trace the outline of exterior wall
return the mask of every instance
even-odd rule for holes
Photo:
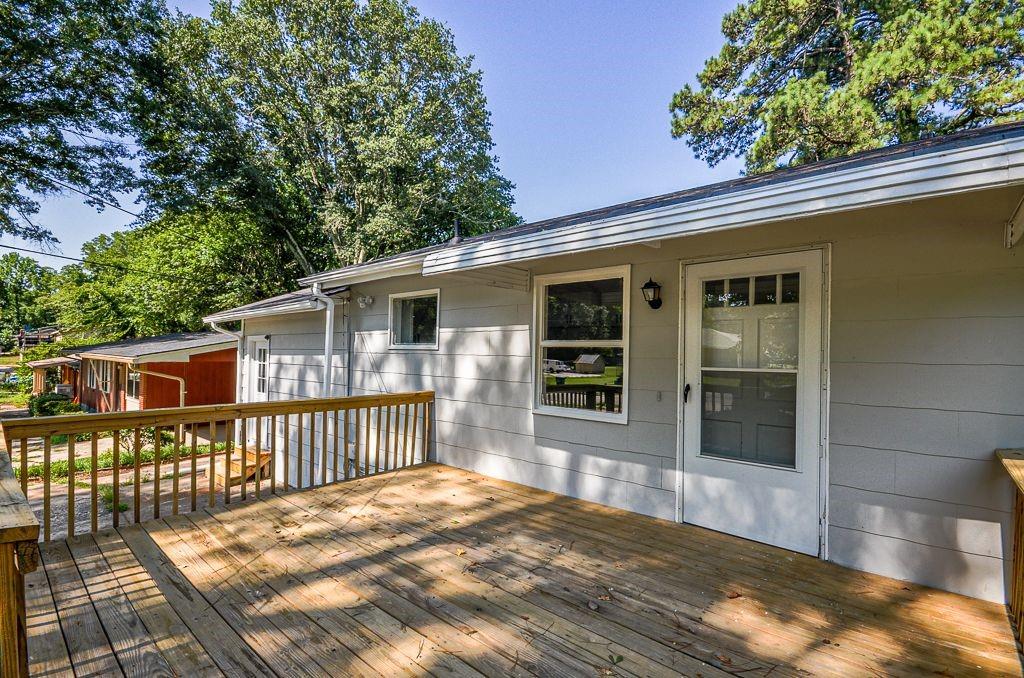
[[[125,365],[109,361],[111,365],[111,393],[104,393],[98,388],[90,388],[88,375],[94,362],[101,362],[86,358],[81,360],[79,396],[80,403],[93,412],[125,411],[124,393]]]
[[[236,359],[237,351],[233,348],[190,356],[189,362],[165,362],[147,363],[141,368],[154,372],[184,377],[186,385],[185,406],[217,404],[235,402]],[[143,410],[165,407],[178,407],[180,403],[180,387],[178,381],[159,377],[149,374],[141,374],[139,408]]]
[[[1024,250],[1003,248],[1003,225],[1020,199],[1020,190],[1006,189],[661,242],[660,248],[636,246],[550,259],[530,267],[535,275],[632,263],[629,423],[625,425],[532,414],[532,294],[481,286],[449,276],[395,279],[357,285],[352,297],[370,295],[377,301],[364,311],[351,305],[351,393],[435,389],[437,461],[670,520],[675,517],[680,261],[779,250],[827,242],[832,244],[830,279],[829,556],[834,562],[993,600],[1004,600],[1012,492],[993,455],[994,448],[1024,443]],[[322,367],[323,313],[307,313],[246,322],[246,334],[271,336],[271,398],[316,396]],[[389,350],[387,346],[387,294],[436,287],[441,287],[439,350]],[[335,395],[344,392],[346,336],[339,324],[334,369]],[[644,303],[638,284],[650,277],[662,284],[663,307],[655,312]]]

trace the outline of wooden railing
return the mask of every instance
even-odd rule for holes
[[[1012,527],[1014,539],[1013,544],[1010,589],[1008,606],[1015,633],[1020,642],[1022,625],[1024,621],[1024,449],[998,449],[995,453],[1016,487]]]
[[[576,385],[570,383],[549,385],[545,386],[542,403],[548,405],[611,412],[621,412],[622,396],[622,386],[616,385],[582,384]]]
[[[261,498],[262,493],[321,485],[383,472],[427,460],[430,450],[433,392],[420,392],[324,399],[305,399],[97,414],[4,420],[3,433],[7,448],[20,461],[20,492],[31,498],[42,523],[43,541],[155,517],[168,510],[172,513],[195,511],[199,506]],[[111,482],[99,483],[101,469]],[[99,511],[101,501],[108,509]]]
[[[39,523],[20,489],[12,468],[10,458],[6,452],[0,452],[0,676],[28,676],[27,635],[24,584],[24,575],[36,569],[38,562],[38,547]]]

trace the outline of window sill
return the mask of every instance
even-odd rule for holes
[[[539,415],[593,421],[613,424],[624,425],[628,424],[628,414],[625,410],[621,413],[614,414],[578,409],[543,406],[535,406],[532,410],[533,415]]]
[[[439,345],[435,343],[436,344],[389,344],[388,349],[398,351],[435,351],[439,350]]]

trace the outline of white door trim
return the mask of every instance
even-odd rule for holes
[[[685,363],[686,267],[691,264],[729,261],[771,255],[820,250],[822,259],[821,322],[820,398],[819,409],[820,422],[819,429],[819,490],[818,494],[819,536],[819,558],[827,561],[829,557],[829,540],[828,536],[829,514],[829,433],[831,378],[830,359],[831,301],[831,243],[825,242],[783,249],[738,252],[721,255],[697,257],[679,260],[678,278],[680,282],[677,309],[677,365],[676,462],[674,482],[675,507],[674,518],[676,522],[683,522],[683,469],[685,434],[685,412],[682,394],[687,382]]]

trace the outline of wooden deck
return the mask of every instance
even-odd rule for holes
[[[815,559],[701,529],[643,517],[430,463],[379,476],[161,519],[42,546],[43,567],[27,576],[29,647],[33,675],[254,675],[700,675],[887,674],[918,675],[1021,674],[1021,664],[1004,607],[823,563]]]

